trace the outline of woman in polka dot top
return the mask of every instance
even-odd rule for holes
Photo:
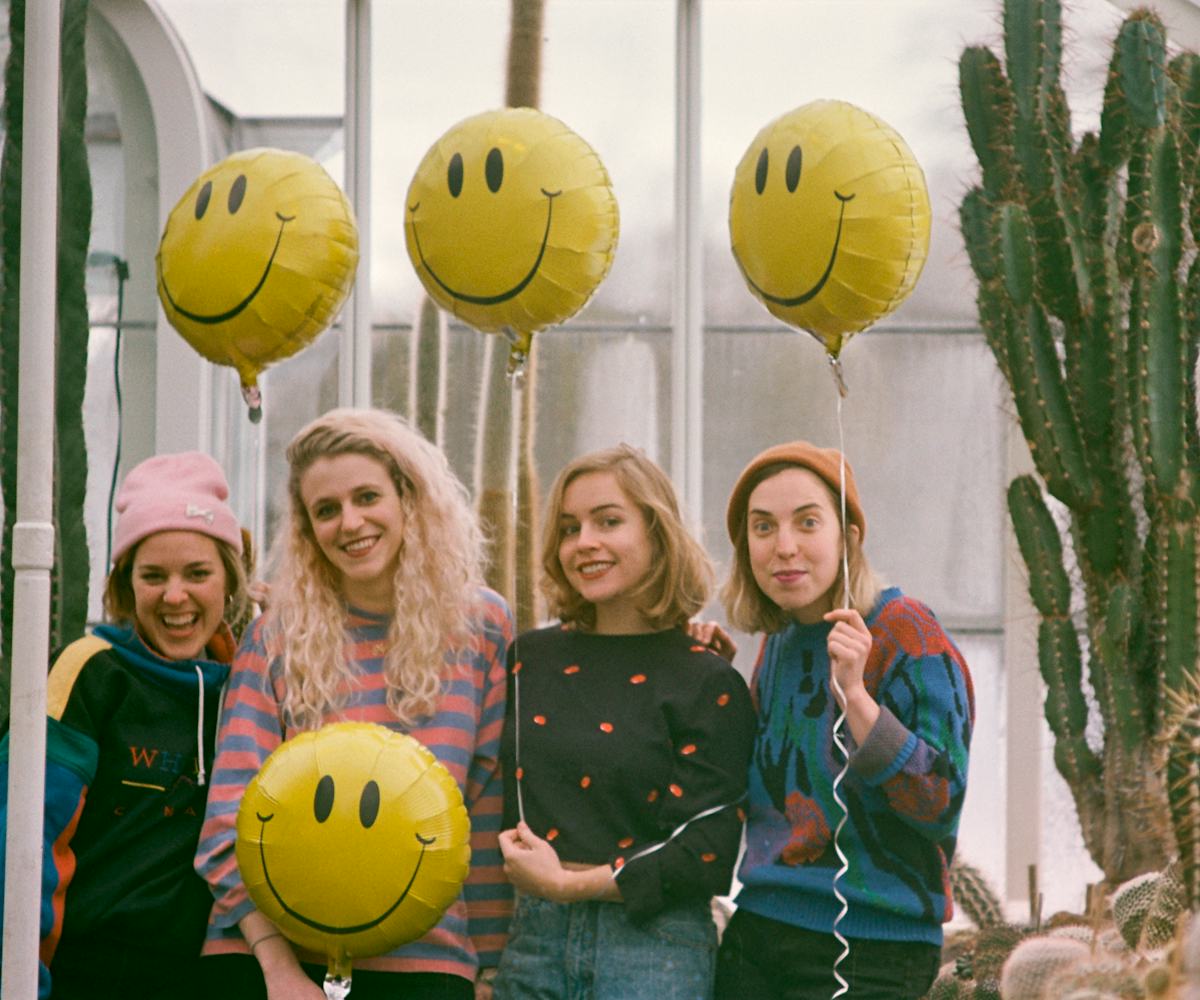
[[[591,1000],[705,1000],[712,995],[716,942],[710,899],[728,890],[740,842],[747,772],[756,722],[745,682],[726,660],[689,636],[685,626],[708,598],[714,574],[705,551],[683,526],[674,489],[665,474],[639,450],[623,445],[577,458],[559,474],[549,497],[543,548],[544,589],[561,624],[522,634],[509,653],[509,700],[500,756],[506,784],[502,848],[506,874],[519,891],[512,931],[495,983],[496,1000],[579,997]]]

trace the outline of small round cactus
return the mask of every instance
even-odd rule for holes
[[[1047,982],[1059,972],[1085,961],[1091,956],[1088,944],[1071,938],[1043,935],[1026,939],[1016,946],[1003,966],[1000,983],[1002,1000],[1042,1000]]]

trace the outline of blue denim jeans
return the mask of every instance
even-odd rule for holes
[[[520,894],[494,986],[496,1000],[712,1000],[717,934],[708,903],[693,903],[671,909],[636,927],[629,921],[622,903],[594,901],[562,904]]]

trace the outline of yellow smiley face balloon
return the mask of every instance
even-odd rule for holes
[[[733,254],[749,287],[774,316],[817,337],[836,359],[847,339],[895,309],[913,289],[926,259],[931,221],[929,199],[922,171],[901,136],[878,118],[847,102],[819,99],[775,119],[758,133],[736,168],[730,199],[730,226]]]
[[[482,332],[511,331],[518,351],[527,352],[533,332],[569,318],[584,305],[609,270],[618,235],[618,207],[607,172],[593,148],[559,120],[531,108],[513,108],[478,114],[455,125],[434,144],[419,165],[407,193],[406,240],[410,258],[427,291],[438,304]]]
[[[157,255],[158,293],[168,320],[193,348],[210,361],[236,368],[246,389],[254,388],[258,373],[272,363],[298,352],[327,327],[351,290],[358,258],[357,229],[350,205],[339,187],[319,164],[303,154],[264,148],[235,153],[203,173],[180,199],[168,217]]]
[[[417,740],[372,723],[337,723],[282,743],[247,786],[237,818],[236,856],[242,879],[255,905],[298,945],[328,957],[331,968],[345,973],[352,958],[383,954],[428,932],[458,895],[470,861],[469,822],[458,786],[443,765]]]

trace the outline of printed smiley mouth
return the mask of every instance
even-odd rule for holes
[[[267,886],[276,900],[288,915],[308,926],[323,933],[347,935],[362,932],[377,926],[387,919],[401,904],[407,896],[420,870],[427,847],[436,842],[436,837],[426,839],[418,833],[413,834],[421,846],[419,856],[407,883],[395,901],[379,916],[359,924],[341,927],[322,923],[297,911],[284,900],[271,877],[268,865],[262,836],[267,822],[274,817],[273,813],[266,816],[255,813],[260,822],[259,853]]]
[[[513,298],[522,292],[536,275],[544,256],[551,227],[554,199],[561,194],[561,190],[552,192],[542,188],[542,193],[547,199],[547,212],[544,232],[538,252],[533,264],[527,273],[520,281],[505,292],[488,296],[474,295],[459,291],[446,284],[425,259],[421,245],[416,220],[416,213],[420,206],[420,202],[409,207],[414,242],[422,264],[433,279],[445,292],[457,300],[476,305],[495,305]]]
[[[273,264],[281,242],[284,229],[287,223],[294,220],[296,216],[285,216],[276,211],[275,216],[281,222],[273,248],[258,282],[247,296],[231,309],[221,313],[208,315],[196,313],[183,308],[173,297],[162,272],[161,256],[158,262],[158,279],[168,300],[175,311],[189,320],[206,325],[214,325],[232,319],[241,313],[253,300],[262,288],[266,281]]]
[[[833,246],[825,269],[814,285],[806,291],[793,297],[786,297],[773,294],[765,290],[753,280],[742,263],[734,247],[733,255],[747,283],[765,300],[784,307],[792,307],[802,305],[814,298],[823,288],[831,275],[839,250],[846,204],[853,199],[855,195],[843,195],[835,190],[834,194],[839,202],[839,217]]]

